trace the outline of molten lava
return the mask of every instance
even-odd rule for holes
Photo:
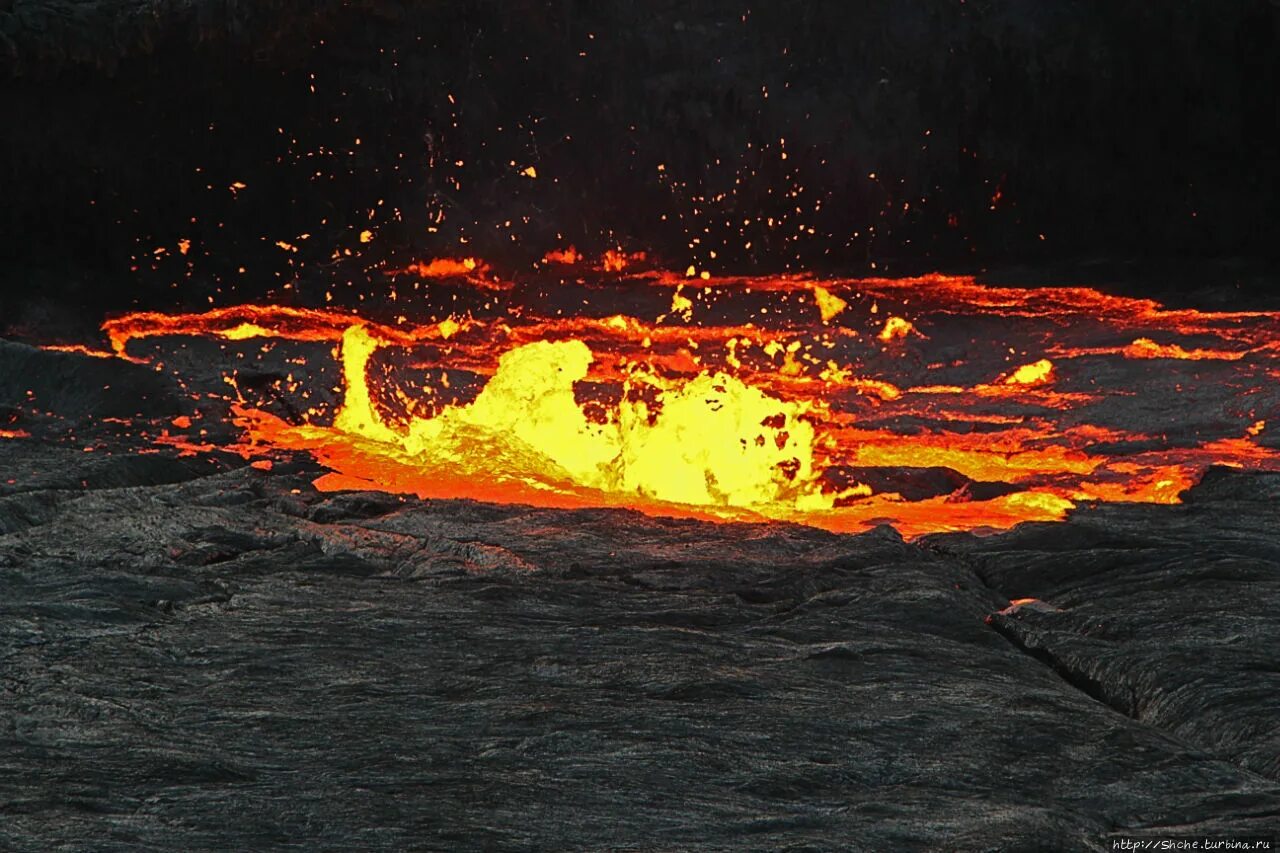
[[[1023,521],[1057,521],[1082,501],[1175,503],[1211,464],[1280,470],[1280,454],[1265,428],[1279,397],[1280,313],[1175,310],[1086,288],[998,289],[962,277],[816,281],[802,277],[720,278],[665,272],[635,272],[615,254],[589,269],[575,251],[549,253],[537,275],[505,281],[476,261],[413,264],[399,274],[431,278],[436,299],[422,306],[423,323],[369,312],[275,305],[227,307],[201,314],[134,313],[103,325],[115,355],[158,362],[173,341],[192,336],[219,341],[237,360],[282,358],[277,346],[292,346],[288,381],[247,401],[238,389],[234,410],[245,437],[234,449],[260,461],[280,453],[306,451],[331,470],[316,483],[325,489],[358,488],[558,507],[625,506],[656,514],[728,520],[785,520],[846,532],[890,522],[909,537],[937,531],[1004,529]],[[329,368],[341,370],[341,397],[322,400]],[[584,277],[561,278],[568,265]]]

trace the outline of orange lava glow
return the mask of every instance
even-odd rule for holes
[[[582,261],[582,257],[572,245],[567,248],[562,250],[554,250],[545,254],[543,258],[543,263],[551,263],[567,265],[576,265]]]
[[[879,340],[887,343],[905,338],[909,335],[918,333],[913,324],[901,317],[889,317],[878,335]]]
[[[412,263],[402,270],[389,271],[389,275],[406,274],[414,275],[422,279],[441,279],[455,277],[465,277],[478,286],[501,289],[502,285],[488,278],[489,266],[474,258],[468,257],[459,259],[451,258],[440,258]]]
[[[112,352],[94,349],[80,344],[49,344],[42,348],[50,351],[67,352],[99,358],[109,358],[113,356]]]
[[[1161,345],[1148,338],[1138,338],[1123,349],[1124,355],[1129,358],[1142,359],[1150,359],[1167,358],[1189,360],[1209,360],[1213,359],[1240,360],[1246,353],[1205,349],[1196,349],[1188,350],[1176,344]]]
[[[1212,464],[1280,471],[1280,452],[1266,439],[1280,346],[1280,313],[1179,311],[1082,287],[1022,289],[986,286],[971,278],[936,275],[910,279],[815,280],[800,276],[710,278],[694,272],[632,272],[619,252],[595,268],[615,275],[568,281],[553,269],[582,261],[575,249],[548,253],[542,275],[507,282],[476,261],[434,261],[405,271],[464,288],[418,320],[329,308],[239,305],[198,314],[136,313],[103,324],[113,354],[139,361],[161,361],[166,340],[201,337],[242,358],[279,358],[276,346],[293,346],[289,383],[249,401],[237,385],[234,413],[244,439],[232,449],[267,470],[271,454],[306,451],[330,470],[315,483],[321,489],[365,489],[552,507],[627,507],[651,514],[730,521],[786,520],[844,532],[890,523],[907,537],[949,531],[1006,529],[1024,521],[1058,521],[1084,502],[1176,503]],[[207,448],[199,438],[166,435],[165,442],[191,453]],[[483,272],[484,299],[464,296]],[[337,382],[338,399],[310,402]]]

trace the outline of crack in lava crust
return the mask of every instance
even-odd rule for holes
[[[332,470],[316,482],[324,489],[358,488],[558,507],[623,506],[654,514],[729,520],[787,520],[845,532],[891,522],[907,537],[949,530],[1001,530],[1024,521],[1059,521],[1078,503],[1092,501],[1174,502],[1211,465],[1280,470],[1280,453],[1269,429],[1279,400],[1280,313],[1175,310],[1086,288],[998,288],[964,277],[819,281],[799,276],[702,279],[673,273],[551,269],[519,280],[477,279],[474,265],[454,279],[438,275],[421,294],[451,295],[450,311],[418,324],[399,314],[275,305],[238,306],[197,314],[131,314],[104,324],[115,355],[159,362],[164,346],[186,337],[213,340],[238,359],[289,356],[289,380],[236,400],[246,456],[306,450]],[[323,401],[320,365],[341,362],[341,400]],[[309,406],[299,417],[278,414],[285,400]]]

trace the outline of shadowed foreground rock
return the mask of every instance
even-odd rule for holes
[[[1100,849],[1108,832],[1266,833],[1280,825],[1277,717],[1277,478],[1215,472],[1183,508],[1111,508],[993,538],[951,536],[908,545],[887,528],[854,538],[787,526],[725,526],[653,519],[625,511],[554,511],[313,491],[310,465],[279,465],[271,472],[118,453],[101,488],[28,477],[26,469],[61,470],[68,481],[97,455],[13,439],[0,443],[0,522],[0,848],[20,850],[277,849]],[[1044,599],[994,616],[1013,596]]]

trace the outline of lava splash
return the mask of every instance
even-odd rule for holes
[[[104,325],[115,355],[185,369],[173,352],[199,339],[226,354],[242,453],[260,458],[305,450],[331,470],[316,482],[321,489],[367,489],[554,507],[629,507],[653,514],[730,521],[784,520],[849,532],[888,522],[910,537],[940,531],[1006,529],[1023,521],[1058,521],[1081,502],[1174,502],[1211,465],[1280,470],[1280,452],[1269,429],[1280,401],[1280,313],[1176,310],[1087,288],[1006,288],[943,275],[906,279],[814,279],[802,276],[714,278],[606,264],[588,269],[575,253],[563,253],[534,274],[504,280],[479,263],[418,264],[397,273],[419,300],[400,298],[395,316],[327,307],[250,305],[193,314],[132,313]],[[246,389],[247,363],[290,364],[277,381]]]

